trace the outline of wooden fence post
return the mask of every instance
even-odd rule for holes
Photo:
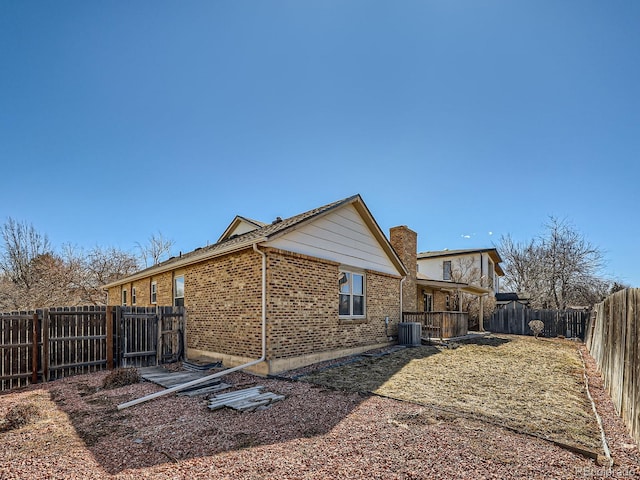
[[[114,328],[116,335],[116,343],[114,351],[114,366],[121,366],[122,346],[123,339],[122,336],[122,327],[121,320],[122,306],[115,306],[114,308],[115,314],[113,320],[114,324]]]
[[[162,361],[162,356],[163,344],[162,346],[163,338],[163,322],[164,324],[163,315],[163,308],[156,307],[156,314],[155,319],[157,332],[156,349],[156,365],[160,365]]]
[[[49,379],[49,334],[50,318],[48,309],[42,309],[42,357],[41,361],[42,369],[42,378],[43,382],[47,382]]]
[[[182,360],[187,360],[187,328],[188,316],[186,307],[181,307],[182,315],[182,345],[183,349],[182,356]]]
[[[32,319],[32,380],[31,378],[32,383],[38,383],[38,365],[39,353],[38,338],[39,334],[38,327],[38,313],[34,312]]]
[[[113,311],[111,306],[106,306],[105,319],[106,343],[106,351],[107,369],[112,370],[114,367],[114,353],[113,330],[113,325],[114,321],[113,316]]]

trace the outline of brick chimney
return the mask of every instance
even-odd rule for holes
[[[413,312],[417,311],[417,288],[416,284],[417,268],[417,233],[413,231],[406,226],[398,226],[390,228],[390,243],[409,272],[403,284],[403,292],[402,305],[403,311],[409,311]]]

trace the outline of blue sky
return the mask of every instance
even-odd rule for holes
[[[359,192],[384,231],[403,223],[419,233],[419,250],[487,247],[509,233],[516,240],[527,240],[541,233],[550,215],[568,220],[607,255],[605,274],[640,288],[640,260],[637,253],[640,161],[640,1],[602,1],[344,1],[7,1],[0,2],[0,222],[9,217],[31,223],[56,245],[113,246],[132,250],[156,231],[176,241],[175,250],[188,251],[216,240],[236,214],[266,221],[295,214]]]

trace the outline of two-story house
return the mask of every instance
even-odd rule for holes
[[[409,272],[403,284],[403,310],[408,313],[428,313],[426,321],[439,325],[443,337],[466,332],[467,328],[483,330],[483,325],[479,320],[492,311],[495,304],[495,294],[499,289],[499,277],[505,275],[500,265],[501,259],[496,248],[436,251],[417,253],[417,234],[405,226],[391,228],[389,239]],[[412,315],[407,315],[405,319],[410,319]]]

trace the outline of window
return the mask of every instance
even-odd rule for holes
[[[174,280],[174,306],[184,306],[184,276],[177,276]]]
[[[431,312],[433,308],[433,299],[432,294],[423,293],[424,311],[427,312]]]
[[[450,296],[448,295],[446,295],[445,300],[445,307],[446,311],[450,311]]]
[[[122,306],[126,306],[127,304],[127,291],[128,290],[124,289],[122,291]]]
[[[448,281],[452,280],[451,279],[451,272],[452,274],[451,265],[451,261],[444,261],[443,264],[443,280]]]
[[[136,305],[136,287],[132,287],[131,292],[131,299],[132,305]]]
[[[151,284],[150,297],[152,305],[157,303],[157,284],[156,282],[152,282]]]
[[[365,316],[365,291],[364,274],[349,272],[340,272],[339,281],[339,316]]]

